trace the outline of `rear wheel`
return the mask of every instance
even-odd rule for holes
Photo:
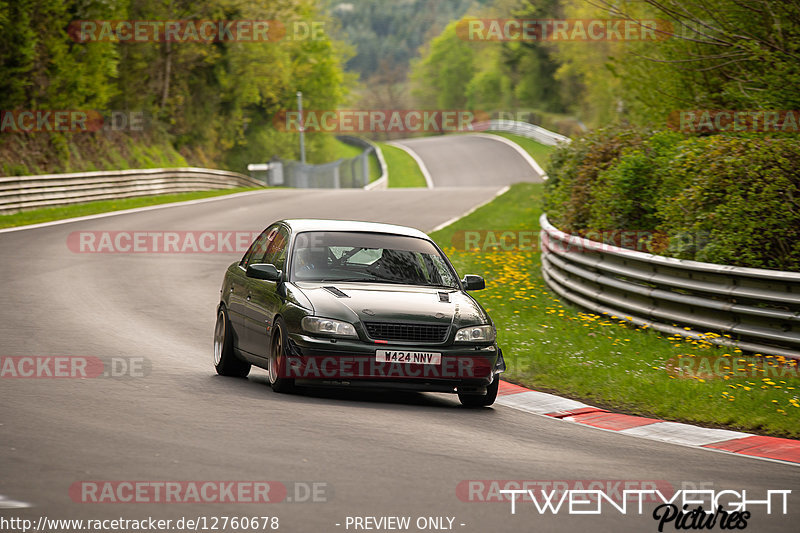
[[[494,376],[493,382],[487,387],[487,391],[485,395],[466,394],[458,393],[459,399],[463,406],[468,407],[483,407],[490,406],[495,402],[498,391],[500,378],[499,374]]]
[[[279,393],[290,392],[294,389],[294,380],[286,377],[286,366],[287,362],[286,355],[288,348],[288,334],[285,322],[279,317],[275,322],[269,361],[268,379],[271,387],[274,391]]]
[[[236,357],[233,351],[232,340],[230,325],[225,307],[221,306],[218,312],[214,336],[214,365],[217,373],[224,376],[241,377],[246,377],[249,373],[252,365]]]

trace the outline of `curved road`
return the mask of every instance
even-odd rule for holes
[[[491,164],[447,170],[436,166],[437,157],[454,162],[477,152],[471,137],[408,141],[429,164],[437,183],[481,183],[492,186],[380,191],[276,190],[0,234],[0,280],[3,290],[0,330],[4,362],[8,356],[84,356],[142,365],[134,376],[87,379],[0,379],[0,496],[31,505],[20,509],[0,497],[0,519],[79,519],[208,518],[223,516],[279,516],[281,531],[313,532],[366,531],[347,526],[347,517],[411,516],[411,531],[415,531],[417,517],[455,517],[451,528],[463,532],[504,531],[658,531],[649,513],[624,515],[606,507],[602,515],[540,515],[525,503],[512,515],[509,503],[464,502],[455,489],[466,480],[607,480],[654,481],[677,488],[747,489],[751,499],[776,489],[800,490],[800,469],[788,465],[644,440],[536,416],[501,406],[483,410],[465,410],[449,395],[405,393],[313,392],[285,396],[271,392],[260,369],[244,380],[217,377],[211,363],[211,339],[220,282],[226,265],[239,258],[239,253],[75,253],[68,245],[69,239],[88,231],[232,230],[257,232],[275,219],[300,216],[361,219],[412,225],[427,230],[490,198],[502,184],[518,179],[523,165],[499,143],[480,141],[483,156],[502,162],[490,173]],[[290,488],[289,502],[267,504],[247,503],[86,503],[69,487],[109,481],[279,481]],[[755,512],[749,523],[751,531],[795,531],[800,515],[795,501],[788,514]],[[303,501],[309,483],[317,484],[317,502]],[[3,531],[21,531],[6,522]],[[50,527],[46,531],[75,531]]]
[[[435,187],[450,187],[504,185],[527,181],[542,182],[539,172],[508,143],[504,143],[501,137],[491,138],[487,135],[460,135],[419,138],[397,141],[393,143],[412,151],[421,159],[429,171]]]

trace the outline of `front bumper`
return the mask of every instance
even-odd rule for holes
[[[427,345],[381,344],[352,339],[331,339],[314,337],[296,333],[290,335],[289,352],[284,369],[286,378],[294,379],[299,383],[307,382],[320,385],[334,384],[447,392],[459,391],[482,392],[505,368],[502,352],[496,344],[486,345]],[[408,352],[441,353],[441,363],[437,365],[410,363],[379,362],[376,358],[376,350],[394,350]]]

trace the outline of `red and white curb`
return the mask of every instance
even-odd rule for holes
[[[506,382],[501,380],[496,403],[524,411],[628,435],[671,443],[739,454],[754,457],[787,462],[800,465],[800,441],[773,437],[759,436],[741,432],[719,429],[706,428],[655,419],[615,413],[577,401],[550,394],[539,392]]]

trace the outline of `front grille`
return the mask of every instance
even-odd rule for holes
[[[445,341],[449,330],[449,325],[434,325],[393,323],[365,322],[365,326],[370,338],[378,340],[404,341],[409,342],[432,343],[440,343]]]

